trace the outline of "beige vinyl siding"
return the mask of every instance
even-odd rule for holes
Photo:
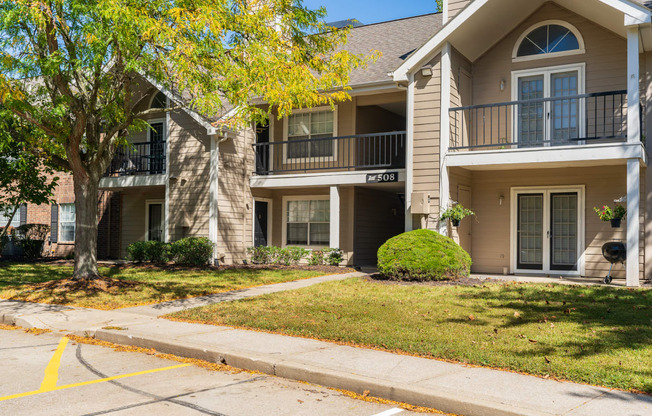
[[[451,108],[462,107],[468,106],[472,104],[472,85],[473,81],[472,76],[472,63],[456,50],[452,48],[451,57]],[[465,117],[468,115],[468,110],[463,117],[458,111],[452,117],[451,113],[447,114],[450,125],[451,143],[454,139],[458,139],[455,144],[450,143],[450,146],[465,146],[469,144],[466,135],[468,127],[462,125],[466,123]]]
[[[184,112],[176,111],[170,114],[169,133],[169,168],[170,172],[169,193],[169,226],[170,240],[174,241],[186,237],[208,237],[210,188],[210,138],[206,133],[206,128],[200,125]]]
[[[146,219],[146,201],[151,200],[157,200],[164,201],[165,197],[165,189],[160,187],[144,190],[125,190],[121,192],[121,220],[120,255],[123,259],[126,255],[126,250],[127,246],[136,241],[144,241],[146,236],[146,230],[147,226]]]
[[[460,203],[459,193],[460,187],[464,187],[470,189],[472,193],[472,177],[471,172],[465,169],[451,168],[449,172],[449,180],[450,184],[449,191],[451,200]],[[449,221],[448,228],[448,235],[452,237],[460,245],[460,240],[458,232],[460,228],[451,226]],[[465,221],[470,222],[470,231],[473,232],[473,223],[475,223],[474,218],[470,218]],[[473,204],[471,205],[465,205],[466,208],[474,210]],[[462,247],[466,250],[468,247]]]
[[[473,206],[478,219],[473,223],[472,244],[473,271],[481,273],[502,273],[502,267],[510,267],[510,192],[512,187],[580,185],[585,185],[585,260],[586,276],[595,277],[605,277],[610,264],[602,257],[601,246],[606,242],[616,240],[626,241],[626,220],[620,229],[612,229],[609,224],[600,221],[593,208],[608,204],[613,206],[613,200],[626,195],[626,166],[622,165],[595,167],[573,168],[536,169],[520,170],[516,176],[513,171],[480,171],[472,173],[472,184]],[[624,277],[624,267],[618,264],[614,269],[616,277]],[[643,248],[644,232],[642,227],[640,244]],[[503,204],[499,204],[499,195],[506,197]],[[644,221],[644,209],[641,209],[640,222]],[[644,262],[643,251],[641,251],[640,262]],[[642,193],[642,207],[645,200]]]
[[[627,89],[626,81],[627,53],[626,40],[596,24],[549,1],[540,8],[474,63],[473,68],[473,104],[485,104],[511,101],[511,71],[578,63],[586,63],[586,93],[602,92]],[[519,37],[532,26],[545,20],[562,20],[575,26],[581,34],[585,43],[586,53],[562,57],[537,59],[524,62],[512,63],[512,54]],[[503,79],[505,83],[505,90],[500,92],[500,83]]]
[[[219,178],[218,201],[218,252],[225,255],[225,262],[230,263],[241,263],[246,257],[246,248],[253,245],[253,198],[249,184],[250,176],[254,169],[254,154],[251,146],[255,140],[254,133],[250,128],[239,134],[236,139],[230,139],[219,144]]]
[[[437,218],[439,210],[440,145],[441,71],[440,54],[428,63],[433,67],[433,77],[423,77],[419,71],[415,75],[414,119],[413,156],[413,192],[428,193],[431,197],[431,217]],[[428,228],[436,229],[436,221],[428,221]],[[414,220],[415,227],[419,227],[419,218],[415,215]]]
[[[455,16],[465,7],[473,0],[447,0],[448,6],[448,16],[449,20],[453,18]],[[446,5],[443,6],[446,7]]]
[[[644,75],[642,78],[645,90],[646,104],[643,110],[643,115],[646,117],[644,127],[644,134],[647,141],[647,149],[652,149],[652,74],[648,73],[652,71],[652,53],[646,53],[642,58],[642,62],[645,67]],[[645,226],[641,228],[645,233],[646,238],[645,243],[646,260],[645,265],[645,275],[647,279],[652,279],[652,203],[648,202],[645,206]],[[645,168],[643,169],[646,185],[643,189],[646,195],[652,195],[652,169]]]

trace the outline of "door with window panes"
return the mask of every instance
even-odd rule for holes
[[[286,208],[287,212],[286,223],[286,245],[291,246],[324,247],[328,247],[330,243],[330,204],[329,200],[288,200]]]
[[[519,103],[517,107],[518,114],[516,126],[516,134],[519,147],[533,147],[567,145],[577,144],[580,134],[581,125],[580,121],[581,109],[579,99],[570,97],[580,95],[580,69],[562,70],[529,71],[527,75],[517,77],[517,99]]]
[[[580,221],[582,213],[580,207],[580,191],[570,190],[547,190],[525,191],[517,193],[516,204],[517,221],[516,228],[516,246],[517,270],[526,271],[540,271],[549,273],[566,271],[571,272],[578,272],[580,256]]]

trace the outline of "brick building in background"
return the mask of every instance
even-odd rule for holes
[[[46,239],[43,255],[47,257],[65,257],[73,254],[76,229],[75,223],[74,192],[72,175],[65,173],[58,173],[59,180],[53,196],[51,205],[44,204],[40,205],[28,204],[20,209],[11,225],[16,226],[26,224],[44,224],[50,226],[50,234]],[[98,259],[117,259],[120,254],[119,250],[120,208],[120,192],[99,191],[98,200]]]

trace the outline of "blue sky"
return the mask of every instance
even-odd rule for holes
[[[310,8],[315,9],[324,6],[328,12],[327,22],[329,22],[354,18],[365,24],[369,24],[384,21],[435,12],[436,10],[436,4],[435,0],[404,0],[400,1],[392,0],[304,0],[304,4]]]

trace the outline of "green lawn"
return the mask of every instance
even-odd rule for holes
[[[330,282],[299,290],[189,310],[173,314],[170,318],[253,328],[288,334],[369,346],[426,356],[629,390],[652,392],[652,291],[591,287],[505,283],[494,283],[481,286],[448,286],[396,285],[357,279]]]
[[[151,267],[102,267],[99,274],[111,278],[138,282],[137,286],[126,288],[117,288],[108,292],[100,291],[84,291],[80,290],[68,291],[45,288],[35,289],[35,284],[68,278],[72,275],[72,266],[66,266],[43,263],[32,264],[0,263],[0,298],[86,307],[106,310],[162,302],[176,299],[200,296],[250,287],[295,280],[323,275],[325,271],[309,270],[239,268],[235,269],[172,269],[168,270]]]

